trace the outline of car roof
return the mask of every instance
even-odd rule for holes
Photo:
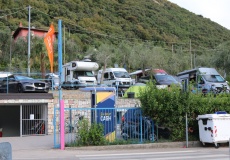
[[[4,78],[10,76],[8,75],[12,75],[12,73],[8,72],[0,72],[0,78]]]

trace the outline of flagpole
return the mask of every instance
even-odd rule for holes
[[[31,15],[30,11],[31,7],[29,5],[28,10],[29,14],[28,12],[29,16],[28,21],[28,66],[27,73],[28,71],[28,76],[30,76],[30,53],[31,55],[30,50],[31,52],[30,45],[30,41],[31,35],[30,37],[31,33],[30,35],[30,29],[31,17],[30,13]]]
[[[59,93],[59,100],[60,116],[60,124],[61,122],[60,128],[61,126],[60,133],[60,149],[63,150],[64,150],[65,146],[64,123],[64,101],[62,99],[62,92],[61,88],[62,76],[62,21],[60,20],[58,20],[58,62],[59,78],[59,89],[58,87]]]

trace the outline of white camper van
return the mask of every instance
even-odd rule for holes
[[[67,89],[77,89],[81,87],[92,86],[93,86],[97,85],[97,81],[95,76],[94,73],[98,68],[99,66],[96,62],[86,61],[72,61],[62,66],[62,82],[62,88]]]
[[[118,86],[118,87],[123,89],[128,88],[132,85],[133,85],[133,81],[129,75],[129,73],[125,70],[127,69],[121,68],[107,68],[102,74],[103,70],[99,70],[98,72],[97,79],[99,84],[104,84],[108,86],[114,86],[114,87]],[[103,74],[103,82],[101,82],[101,77]]]
[[[182,81],[187,80],[190,82],[192,81],[195,82],[196,86],[196,91],[202,91],[202,93],[207,93],[211,91],[215,93],[219,93],[225,90],[229,91],[229,86],[226,81],[216,70],[217,69],[211,68],[200,67],[190,70],[186,70],[177,74],[177,78],[178,76]]]

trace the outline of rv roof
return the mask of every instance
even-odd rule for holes
[[[219,75],[219,73],[215,70],[217,69],[211,68],[199,68],[200,73],[203,74],[215,75]]]
[[[189,70],[186,70],[177,74],[177,76],[179,76],[185,74],[193,73],[197,71],[199,71],[201,75],[202,74],[216,75],[220,75],[219,74],[216,70],[215,68],[200,67],[198,68],[193,69]]]

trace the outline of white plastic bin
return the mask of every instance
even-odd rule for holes
[[[230,114],[226,114],[228,113],[221,111],[223,112],[217,112],[214,114],[212,114],[198,115],[197,120],[198,120],[199,130],[199,137],[201,142],[205,145],[205,143],[213,143],[215,144],[215,148],[219,148],[219,143],[225,143],[229,142],[230,134]]]

